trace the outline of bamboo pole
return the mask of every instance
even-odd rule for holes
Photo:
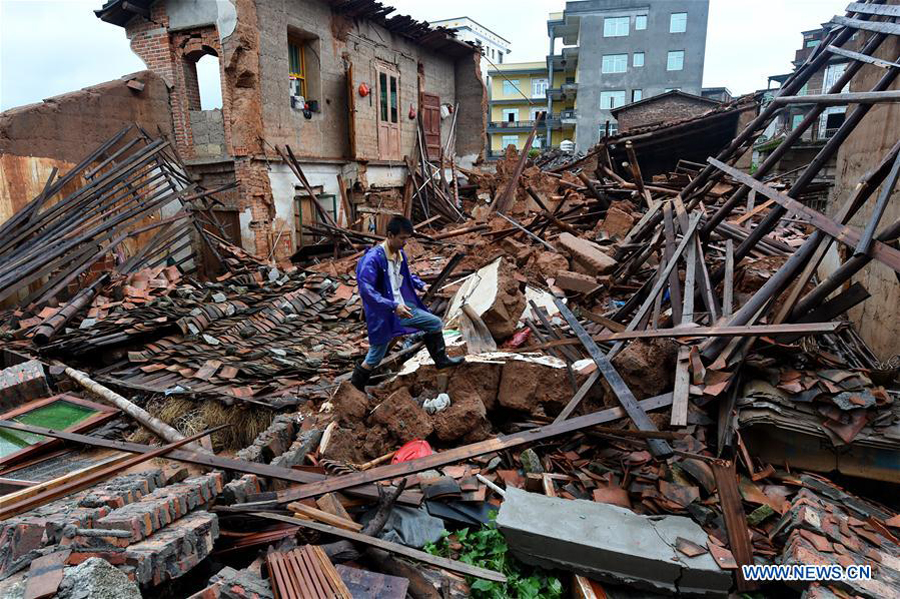
[[[88,377],[85,373],[60,363],[56,364],[65,368],[64,373],[87,390],[112,404],[136,420],[143,426],[168,443],[176,443],[186,438],[175,429],[122,396]],[[210,453],[206,449],[192,442],[186,448],[196,452]]]

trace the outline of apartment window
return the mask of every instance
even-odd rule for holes
[[[513,122],[518,121],[518,109],[503,109],[503,122]]]
[[[503,62],[503,54],[502,52],[498,52],[497,57],[497,62],[498,64],[502,64]]]
[[[604,19],[604,37],[614,37],[627,36],[629,33],[629,22],[630,18],[626,16],[627,17],[613,17]]]
[[[305,63],[305,46],[299,43],[291,41],[289,44],[289,76],[291,80],[291,95],[307,97],[307,81]]]
[[[686,31],[687,13],[671,13],[670,18],[670,33],[682,33]]]
[[[683,70],[684,60],[684,51],[669,51],[667,59],[667,71],[678,71]]]
[[[502,86],[502,91],[503,95],[508,96],[518,95],[519,91],[519,80],[512,80],[504,79]]]
[[[810,48],[812,48],[818,46],[821,42],[821,40],[808,40],[805,45],[805,47]]]
[[[625,90],[618,90],[616,91],[602,91],[600,98],[600,109],[612,109],[624,105],[625,101]]]
[[[632,102],[637,102],[641,100],[642,100],[642,89],[634,89],[632,92]]]
[[[616,54],[614,55],[604,55],[602,58],[602,73],[625,73],[627,70],[627,54]]]
[[[606,136],[608,131],[609,136],[615,136],[618,132],[618,126],[617,122],[609,122],[607,131],[607,125],[606,123],[599,125],[600,134],[601,139]]]
[[[510,145],[514,146],[514,147],[518,148],[518,144],[519,136],[517,135],[503,135],[502,138],[502,149],[504,150]]]
[[[637,15],[635,18],[635,30],[645,30],[647,26],[647,15]]]
[[[643,67],[645,59],[645,52],[635,52],[633,55],[633,62],[632,60],[633,67]]]
[[[543,78],[541,79],[532,79],[532,98],[545,98],[549,83],[548,79]]]
[[[792,119],[791,130],[793,130],[797,128],[803,120],[805,116],[804,114],[795,114],[797,115],[793,115]]]

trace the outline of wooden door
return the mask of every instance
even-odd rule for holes
[[[400,121],[399,117],[400,105],[399,72],[389,67],[381,65],[377,67],[377,88],[378,146],[379,158],[385,160],[401,160],[400,141]]]
[[[426,149],[429,160],[434,161],[440,159],[441,149],[441,126],[440,97],[436,95],[423,92],[421,93],[420,108],[422,117]]]

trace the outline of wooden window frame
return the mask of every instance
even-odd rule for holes
[[[0,415],[0,420],[9,420],[57,401],[63,401],[75,404],[92,410],[98,413],[64,429],[64,432],[75,433],[85,432],[118,416],[120,411],[116,408],[92,402],[66,393],[29,402],[12,410]],[[48,449],[63,443],[60,439],[49,438],[23,448],[0,458],[0,469],[4,469],[44,452]]]
[[[289,38],[288,43],[289,73],[289,79],[300,81],[301,94],[304,98],[308,97],[307,79],[308,75],[306,67],[305,52],[306,43],[299,40]],[[299,61],[299,71],[294,72],[292,63],[294,58],[293,53],[296,48]]]

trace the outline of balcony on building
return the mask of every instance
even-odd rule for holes
[[[566,45],[573,45],[578,43],[578,38],[580,26],[580,16],[569,11],[550,13],[547,24],[548,35],[562,39],[562,43]]]
[[[492,121],[489,123],[488,130],[489,133],[509,133],[529,131],[533,128],[535,121],[533,120],[517,120],[513,121]]]
[[[559,87],[548,89],[548,96],[554,101],[565,101],[574,99],[577,93],[578,85],[573,79],[568,80]]]
[[[550,69],[552,65],[553,72],[575,72],[578,62],[579,47],[575,46],[562,48],[560,53],[551,56],[547,56],[547,68]]]

